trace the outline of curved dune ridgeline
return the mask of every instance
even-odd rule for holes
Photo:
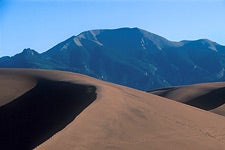
[[[28,69],[0,69],[0,83],[4,84],[0,89],[0,122],[1,120],[0,129],[0,149],[17,149],[58,150],[104,150],[108,149],[119,150],[146,150],[150,149],[159,150],[165,149],[178,150],[200,150],[198,149],[210,150],[214,149],[219,150],[225,150],[225,117],[200,109],[148,93],[130,88],[102,81],[79,74],[60,71],[34,70]]]
[[[173,100],[187,104],[198,108],[206,110],[225,116],[225,82],[212,82],[212,83],[192,84],[194,85],[180,86],[167,88],[150,91],[150,93],[154,94]]]
[[[9,103],[5,105],[0,107],[0,145],[6,149],[32,149],[34,148],[43,142],[62,129],[68,124],[84,109],[92,102],[96,99],[96,87],[88,85],[84,85],[61,81],[53,81],[46,79],[36,78],[36,85],[31,89],[15,99]]]

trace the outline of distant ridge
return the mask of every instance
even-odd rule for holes
[[[139,28],[119,28],[121,29],[92,30],[83,32],[76,36],[71,37],[43,53],[40,54],[30,49],[26,49],[22,52],[12,57],[4,57],[0,58],[0,68],[31,68],[52,69],[76,72],[84,74],[107,81],[123,85],[142,90],[149,90],[171,86],[206,82],[221,81],[225,81],[225,47],[207,39],[203,39],[192,41],[185,40],[178,42],[170,41],[162,37]]]

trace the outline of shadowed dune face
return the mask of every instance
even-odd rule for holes
[[[208,110],[212,110],[224,104],[225,104],[225,86],[224,88],[220,88],[215,90],[213,90],[206,94],[195,98],[186,102],[186,104],[197,107],[201,109]]]
[[[225,116],[225,106],[224,108],[225,102],[225,83],[221,82],[216,82],[218,83],[208,83],[191,85],[178,87],[174,87],[156,90],[151,92],[150,93],[177,101],[202,109],[214,112],[221,115]]]
[[[4,147],[7,149],[31,149],[35,147],[43,142],[62,129],[68,124],[85,108],[93,101],[96,99],[95,86],[74,84],[72,83],[60,81],[53,81],[42,79],[38,79],[36,86],[6,105],[0,107],[0,142],[1,148]]]

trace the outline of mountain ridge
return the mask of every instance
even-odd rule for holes
[[[172,86],[205,82],[224,81],[225,65],[225,46],[220,45],[217,43],[207,39],[202,39],[191,41],[184,40],[179,42],[171,41],[165,38],[139,28],[121,28],[117,29],[109,29],[91,30],[80,33],[76,36],[72,36],[48,50],[42,53],[39,53],[33,50],[28,49],[14,56],[0,58],[0,67],[5,68],[29,68],[52,69],[75,72],[85,74],[96,78],[142,90],[149,90],[171,86]]]

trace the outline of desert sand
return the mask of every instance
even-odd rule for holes
[[[153,91],[150,93],[154,94],[173,100],[187,104],[198,108],[206,110],[225,116],[225,82],[214,82],[210,83],[205,83],[197,84],[182,86],[172,87]]]
[[[6,149],[30,149],[35,148],[39,150],[104,150],[109,149],[122,150],[147,150],[151,149],[158,150],[191,150],[225,150],[225,117],[200,109],[151,94],[126,87],[105,82],[89,77],[82,75],[68,72],[24,69],[0,69],[0,82],[5,84],[0,89],[1,94],[0,105],[0,122],[1,148]]]

